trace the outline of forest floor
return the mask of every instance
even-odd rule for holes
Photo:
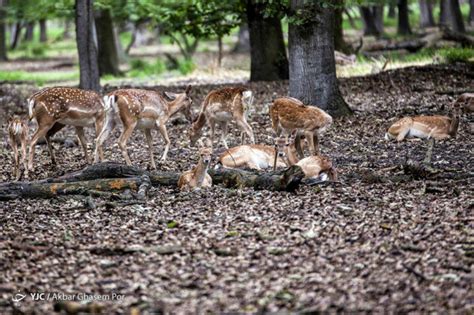
[[[0,313],[20,312],[41,314],[52,312],[55,301],[34,301],[29,293],[44,293],[122,295],[123,299],[97,302],[105,308],[104,313],[129,313],[132,308],[142,310],[143,314],[166,313],[195,313],[305,311],[455,313],[474,312],[474,220],[472,116],[463,115],[457,138],[435,143],[432,166],[439,172],[435,179],[400,179],[401,167],[408,159],[422,162],[427,146],[425,141],[388,142],[382,137],[391,122],[406,115],[447,113],[450,104],[461,91],[474,90],[474,67],[466,65],[439,65],[388,71],[376,75],[340,79],[341,91],[356,113],[353,117],[337,120],[322,138],[321,151],[332,159],[340,174],[339,182],[323,186],[303,187],[295,193],[256,191],[252,189],[231,190],[218,186],[196,192],[182,192],[170,187],[153,187],[146,202],[123,205],[120,200],[96,200],[98,207],[92,210],[84,198],[62,197],[50,200],[14,200],[0,204]],[[267,107],[274,94],[287,96],[288,82],[262,83],[246,83],[256,94],[250,120],[258,142],[271,144],[272,140]],[[55,143],[58,165],[51,165],[45,145],[38,147],[33,180],[56,176],[86,167],[81,148]],[[196,149],[188,147],[187,124],[178,120],[169,127],[172,144],[168,161],[159,165],[159,170],[185,171],[197,161]],[[24,98],[35,90],[34,86],[3,84],[0,88],[0,121],[4,127],[6,117],[14,113],[25,113]],[[143,135],[135,131],[129,144],[132,161],[143,169],[149,166]],[[0,181],[11,181],[11,155],[3,132],[3,145],[0,150]],[[206,93],[219,86],[195,83],[192,93],[195,104],[200,104]],[[106,159],[123,162],[116,143],[117,130],[107,144]],[[162,139],[156,133],[154,150],[157,158],[163,150]],[[73,130],[68,129],[58,134],[58,138],[74,138]],[[160,90],[182,91],[184,83],[180,86],[159,86]],[[21,302],[13,302],[12,298],[16,293],[29,294]],[[238,144],[239,132],[234,128],[229,143]]]

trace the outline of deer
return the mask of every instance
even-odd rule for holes
[[[241,141],[244,145],[245,135],[249,137],[251,143],[255,145],[255,139],[253,131],[246,118],[249,108],[253,102],[253,92],[243,87],[226,87],[216,90],[214,90],[207,94],[201,106],[200,112],[190,129],[189,134],[191,146],[194,146],[197,139],[201,136],[202,130],[207,121],[210,128],[210,140],[214,141],[215,125],[219,124],[222,128],[221,140],[225,148],[229,149],[226,141],[227,131],[227,125],[231,120],[235,121],[242,132]]]
[[[46,141],[52,164],[56,164],[56,162],[50,138],[56,133],[66,126],[74,126],[81,145],[83,149],[86,161],[90,164],[90,160],[87,151],[87,144],[84,132],[84,127],[95,126],[96,136],[100,132],[104,124],[105,116],[104,108],[101,96],[96,92],[67,87],[53,87],[44,89],[34,94],[28,98],[28,112],[30,120],[36,120],[38,127],[31,139],[30,146],[28,164],[28,169],[32,170],[36,144],[38,140],[44,137]],[[103,158],[103,153],[101,147],[95,149],[99,153],[101,161]]]
[[[310,150],[312,155],[317,155],[319,152],[319,136],[332,124],[333,120],[331,116],[324,111],[314,106],[309,106],[297,99],[290,97],[282,97],[274,100],[269,109],[269,113],[272,121],[272,127],[277,136],[279,136],[283,133],[286,137],[294,131],[304,134],[308,142]],[[298,137],[295,144],[298,152],[298,157],[301,158],[304,156]]]
[[[218,166],[222,166],[226,168],[245,168],[259,170],[265,169],[273,166],[276,167],[286,167],[287,164],[283,158],[285,153],[284,147],[287,143],[280,141],[276,141],[274,146],[258,144],[242,145],[228,149],[221,154],[218,160]]]
[[[279,143],[285,143],[285,146],[280,145],[276,147],[280,150],[275,153],[280,156],[284,156],[286,164],[289,167],[295,165],[301,167],[306,179],[322,181],[330,180],[335,182],[337,179],[337,171],[328,157],[320,155],[314,155],[299,159],[297,149],[295,142],[298,136],[297,131],[293,131],[288,139],[280,136],[275,140]]]
[[[25,177],[28,178],[27,153],[27,148],[28,136],[29,130],[27,122],[19,117],[12,117],[8,122],[8,130],[10,145],[14,154],[14,165],[13,176],[15,176],[15,180],[19,180],[21,176],[20,165],[20,160],[19,155],[18,146],[21,146],[21,162],[24,166]]]
[[[193,169],[183,172],[179,178],[178,183],[178,188],[182,191],[193,189],[198,189],[202,187],[212,187],[212,180],[211,176],[207,173],[212,157],[212,143],[208,138],[203,142],[200,138],[198,142],[199,146],[199,153],[200,157],[198,163]]]
[[[469,113],[470,113],[474,112],[474,93],[464,93],[458,97],[454,103],[455,104],[461,104],[462,107],[464,112]]]
[[[158,91],[139,89],[121,89],[111,92],[104,96],[104,109],[107,113],[108,117],[107,122],[96,140],[96,147],[99,148],[109,136],[115,126],[115,121],[112,117],[118,115],[123,126],[123,130],[119,138],[118,143],[127,165],[132,165],[127,149],[127,143],[135,128],[142,130],[147,141],[151,165],[154,170],[156,166],[153,153],[153,141],[151,131],[154,129],[158,129],[165,141],[165,148],[161,160],[166,161],[167,156],[171,143],[168,135],[166,124],[172,116],[179,112],[183,112],[188,121],[192,121],[192,114],[191,112],[192,100],[189,95],[192,87],[188,85],[183,93],[176,94],[169,92],[163,92],[171,101],[166,100]],[[95,155],[95,160],[98,160],[98,151]]]
[[[424,163],[427,164],[431,161],[432,151],[436,140],[442,140],[456,137],[459,126],[460,117],[462,113],[462,107],[460,103],[454,102],[451,106],[451,110],[449,116],[433,115],[435,116],[423,116],[405,117],[392,124],[385,135],[385,139],[390,140],[395,139],[400,142],[407,138],[429,139],[429,143],[427,151],[425,156]]]

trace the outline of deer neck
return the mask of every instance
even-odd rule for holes
[[[294,144],[290,144],[286,149],[286,161],[289,167],[290,166],[295,165],[299,161],[296,148]]]
[[[180,111],[184,103],[182,99],[181,101],[181,98],[176,98],[176,99],[170,102],[168,102],[168,116],[171,117],[177,113],[179,111]]]
[[[207,173],[208,165],[204,164],[204,162],[200,159],[194,170],[194,178],[195,182],[199,185],[203,182]]]
[[[451,115],[451,122],[449,127],[449,131],[448,132],[451,137],[455,137],[457,133],[459,125],[459,117],[455,115]]]

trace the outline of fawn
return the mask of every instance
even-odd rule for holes
[[[198,141],[199,145],[199,150],[200,158],[198,164],[191,170],[183,172],[179,178],[178,182],[178,186],[180,190],[194,189],[202,187],[212,187],[212,180],[211,176],[207,173],[212,157],[212,143],[208,138],[204,141],[206,142]]]
[[[222,133],[221,140],[225,148],[229,149],[226,141],[227,131],[227,126],[228,122],[234,120],[242,131],[242,143],[243,145],[245,135],[249,136],[251,144],[255,143],[253,131],[251,127],[246,120],[246,116],[249,108],[252,104],[253,100],[253,95],[251,91],[242,87],[226,87],[224,88],[212,91],[207,95],[201,106],[201,110],[196,120],[192,125],[189,132],[191,146],[194,146],[195,142],[201,136],[202,130],[207,120],[210,130],[210,138],[212,142],[214,138],[215,126],[218,123],[222,128]]]
[[[309,144],[312,155],[317,155],[319,152],[319,135],[331,125],[333,120],[331,116],[322,110],[314,106],[307,106],[297,99],[289,97],[276,98],[270,107],[269,112],[272,122],[272,127],[278,137],[282,132],[287,135],[296,130],[303,132]],[[300,142],[296,142],[296,149],[297,147],[299,157],[304,156],[299,143]]]
[[[465,93],[461,95],[460,95],[455,102],[456,103],[461,104],[462,107],[464,112],[469,113],[470,113],[474,112],[474,93]]]
[[[24,166],[24,171],[26,179],[28,176],[27,153],[27,147],[28,135],[29,129],[27,123],[22,119],[18,117],[12,117],[8,123],[8,131],[10,144],[12,148],[14,155],[14,169],[13,173],[15,177],[15,180],[19,180],[21,176],[20,165],[20,161],[18,149],[18,146],[21,145],[21,162]]]
[[[36,119],[38,127],[30,142],[30,148],[28,166],[30,170],[33,168],[33,161],[35,150],[35,146],[40,138],[45,137],[52,163],[56,163],[51,144],[50,137],[67,125],[71,125],[75,127],[77,135],[83,149],[86,160],[89,162],[87,150],[87,145],[84,133],[84,128],[95,124],[96,134],[100,132],[104,123],[105,115],[103,107],[102,99],[99,94],[93,91],[82,90],[77,88],[61,87],[54,87],[45,89],[32,95],[28,100],[28,111],[30,120]],[[102,148],[95,148],[99,153],[102,161],[103,157]]]
[[[149,151],[151,166],[156,169],[153,153],[152,138],[151,129],[158,129],[165,141],[165,148],[161,160],[165,161],[169,150],[170,144],[166,124],[171,117],[179,112],[183,112],[188,120],[192,122],[191,111],[192,100],[189,95],[192,86],[188,85],[184,93],[177,94],[168,92],[164,93],[171,101],[166,100],[161,94],[156,91],[137,89],[122,89],[114,91],[104,96],[105,108],[108,117],[107,122],[97,139],[97,143],[96,147],[101,147],[104,142],[109,136],[115,125],[115,121],[112,117],[118,114],[123,125],[123,130],[118,143],[127,165],[131,165],[131,161],[127,149],[127,143],[131,135],[135,128],[141,129],[145,135]],[[98,158],[97,151],[95,157],[96,162]]]

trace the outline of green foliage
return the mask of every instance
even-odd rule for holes
[[[180,73],[184,75],[188,74],[192,72],[196,69],[196,66],[192,60],[186,59],[181,59],[180,61],[179,59],[178,69]]]
[[[133,59],[130,63],[131,70],[128,74],[132,77],[145,77],[153,75],[158,75],[162,73],[166,70],[166,67],[164,63],[161,59],[158,59],[152,64],[140,59]]]
[[[471,48],[443,48],[445,49],[441,49],[438,53],[447,63],[468,62],[472,59],[474,58],[474,50]]]
[[[29,58],[36,59],[40,59],[46,56],[47,48],[48,48],[47,44],[36,42],[26,42],[28,43],[23,43],[19,45],[18,50],[24,57]]]

